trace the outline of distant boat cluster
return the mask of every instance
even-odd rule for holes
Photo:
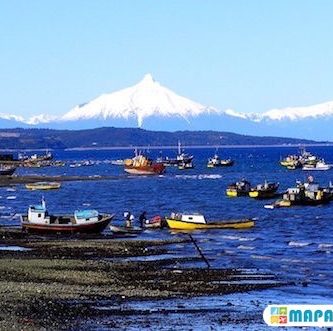
[[[266,199],[279,198],[274,202],[263,207],[270,209],[300,205],[317,205],[327,203],[333,200],[333,187],[331,183],[325,188],[316,183],[313,177],[309,176],[306,182],[297,182],[295,187],[289,187],[283,193],[278,193],[279,183],[266,181],[253,185],[245,178],[228,185],[225,192],[228,197],[247,197],[255,199]],[[73,216],[53,216],[48,214],[44,200],[41,205],[29,206],[28,215],[22,217],[22,226],[26,231],[57,232],[98,232],[104,229],[111,219],[111,215],[101,215],[96,211],[86,210],[75,212]],[[135,156],[124,160],[120,159],[109,161],[112,165],[122,166],[125,172],[131,175],[162,175],[168,167],[172,166],[181,170],[192,169],[194,165],[194,156],[187,153],[178,143],[178,152],[175,157],[164,157],[160,155],[157,159],[153,160],[143,153],[135,149]],[[168,217],[162,219],[159,215],[148,220],[144,215],[140,215],[141,230],[145,228],[156,228],[167,226],[172,229],[186,230],[191,229],[246,228],[254,226],[254,219],[233,220],[216,222],[207,222],[203,214],[173,213]],[[47,152],[41,155],[35,154],[29,156],[20,154],[17,160],[8,155],[0,155],[0,174],[9,177],[13,175],[17,167],[30,167],[63,166],[66,162],[53,160],[52,152]],[[331,168],[323,159],[308,152],[303,149],[299,154],[289,155],[279,162],[288,169],[319,170],[327,170]],[[60,188],[62,183],[58,180],[52,181],[39,181],[33,178],[33,182],[26,182],[25,187],[29,190],[55,190]],[[208,158],[206,166],[212,168],[233,166],[235,162],[230,158],[220,159],[217,149],[213,156]],[[134,229],[132,225],[132,215],[128,214],[125,219],[126,227],[111,226],[112,231],[122,233],[141,231],[139,229]],[[66,163],[70,168],[89,167],[103,161],[84,160],[84,161]],[[84,226],[84,217],[88,223]]]
[[[314,170],[327,170],[331,169],[332,166],[325,163],[324,159],[318,157],[308,152],[304,149],[302,149],[300,153],[300,154],[293,155],[289,155],[281,160],[280,164],[290,170],[294,170],[298,168],[303,168],[301,169],[309,171]]]

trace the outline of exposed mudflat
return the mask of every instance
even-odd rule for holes
[[[43,237],[28,235],[16,230],[1,228],[0,233],[0,245],[4,248],[1,252],[0,275],[0,292],[2,299],[2,308],[0,312],[0,329],[16,328],[21,329],[49,328],[62,329],[72,329],[79,325],[81,329],[85,320],[92,325],[112,316],[126,316],[123,326],[132,324],[127,317],[131,315],[146,315],[152,311],[146,307],[124,309],[124,303],[152,301],[158,302],[163,299],[218,295],[264,289],[283,285],[274,275],[245,270],[229,269],[212,269],[197,267],[181,268],[182,263],[200,260],[197,256],[161,259],[145,258],[163,255],[167,252],[167,246],[180,244],[193,245],[184,239],[162,240],[133,240],[126,238],[115,238],[110,235],[63,237]],[[176,306],[168,310],[158,308],[153,314],[165,314],[178,313],[197,314],[206,310],[199,307],[191,308]],[[130,258],[142,256],[142,260]]]

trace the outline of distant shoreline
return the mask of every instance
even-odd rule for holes
[[[51,151],[57,150],[70,151],[74,151],[113,150],[125,150],[142,149],[161,150],[172,149],[176,149],[179,147],[176,145],[156,146],[146,145],[140,145],[136,146],[120,146],[98,147],[76,147],[61,149],[63,148],[38,148],[34,149],[30,148],[25,149],[21,148],[17,149],[0,149],[0,153],[2,152],[37,151]],[[297,147],[295,148],[304,147],[332,147],[333,143],[314,143],[312,144],[287,144],[265,145],[209,145],[211,146],[203,145],[182,145],[182,148],[189,149],[215,149],[217,148],[222,149],[245,148],[284,148]]]
[[[316,144],[315,143],[311,144],[288,144],[266,145],[213,145],[209,146],[205,145],[183,145],[182,148],[193,149],[210,149],[219,148],[223,149],[226,148],[230,149],[235,148],[273,148],[304,147],[329,147],[333,146],[333,143],[320,143]],[[76,147],[63,149],[66,151],[73,151],[96,150],[123,150],[144,149],[150,149],[154,150],[163,149],[161,150],[168,149],[177,149],[178,147],[177,145],[163,146],[153,146],[147,145],[149,146],[133,146],[101,147]]]

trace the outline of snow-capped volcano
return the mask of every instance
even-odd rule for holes
[[[0,127],[6,128],[15,127],[43,127],[61,129],[87,129],[105,126],[120,127],[139,127],[150,130],[167,131],[187,130],[192,131],[203,130],[226,131],[244,134],[265,136],[282,136],[287,137],[332,140],[331,131],[333,124],[333,101],[310,106],[272,109],[263,113],[249,113],[228,109],[223,111],[195,102],[177,94],[154,80],[151,74],[147,74],[140,82],[133,86],[111,93],[102,95],[86,103],[77,106],[62,116],[54,116],[46,114],[41,114],[28,119],[18,116],[0,113]]]
[[[207,107],[183,97],[164,87],[154,80],[151,74],[146,74],[142,80],[137,84],[131,87],[109,94],[104,94],[89,102],[75,107],[63,116],[61,117],[61,121],[69,121],[88,120],[95,119],[99,120],[116,119],[136,119],[138,127],[143,127],[146,118],[152,117],[181,118],[187,121],[192,117],[196,117],[204,113],[212,113],[217,114],[220,112],[212,108]]]

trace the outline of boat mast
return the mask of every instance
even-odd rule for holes
[[[181,153],[181,144],[179,140],[178,141],[178,155],[182,154]]]

